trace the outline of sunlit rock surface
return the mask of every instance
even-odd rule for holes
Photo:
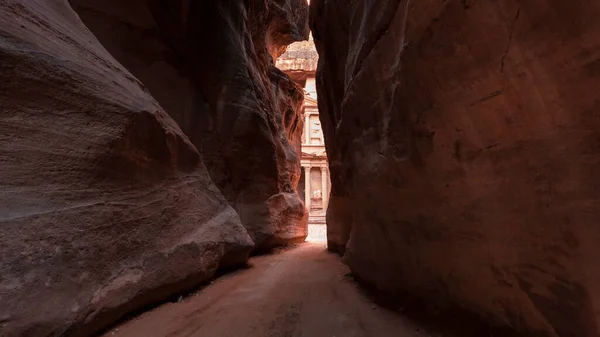
[[[277,67],[282,70],[289,72],[293,72],[296,71],[306,73],[313,73],[316,71],[318,62],[318,55],[315,49],[314,43],[311,37],[310,41],[304,41],[295,43],[288,46],[287,51],[277,59]]]
[[[558,0],[492,1],[415,1],[379,0],[373,1],[313,0],[311,7],[311,28],[320,55],[317,83],[321,116],[331,168],[332,194],[328,212],[329,249],[341,252],[356,275],[390,294],[410,294],[432,302],[455,304],[479,315],[494,324],[510,326],[528,336],[598,336],[598,308],[600,304],[599,226],[600,136],[600,2],[588,0],[568,2]]]

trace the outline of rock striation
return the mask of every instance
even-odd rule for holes
[[[295,190],[299,177],[298,149],[302,127],[299,113],[303,93],[287,77],[273,66],[272,55],[277,56],[292,41],[306,37],[307,8],[305,3],[290,1],[241,2],[129,1],[8,0],[0,3],[0,247],[0,336],[90,336],[131,312],[186,291],[211,278],[218,269],[244,264],[255,245],[260,249],[299,240],[306,236],[306,215]]]
[[[511,327],[527,336],[599,337],[600,267],[596,261],[599,251],[600,146],[600,60],[600,4],[590,0],[567,3],[559,0],[489,1],[380,0],[372,1],[312,0],[310,24],[320,57],[317,73],[319,105],[331,170],[332,190],[327,219],[330,250],[342,253],[355,275],[389,294],[410,294],[440,305],[452,304],[476,313],[494,324]]]
[[[302,130],[301,104],[303,97],[302,90],[274,66],[273,60],[282,54],[289,43],[308,38],[308,7],[304,0],[230,1],[106,0],[72,0],[71,4],[83,21],[112,55],[148,87],[149,91],[173,118],[200,152],[212,179],[238,214],[259,250],[294,241],[303,241],[307,234],[307,218],[303,204],[296,192],[300,173],[299,146]]]

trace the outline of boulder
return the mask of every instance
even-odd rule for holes
[[[0,3],[0,200],[0,336],[85,336],[92,335],[132,311],[182,293],[211,278],[219,268],[244,264],[254,245],[238,216],[212,181],[199,153],[177,124],[154,99],[144,85],[109,54],[79,19],[66,0],[8,0]]]
[[[317,74],[320,115],[330,162],[332,193],[328,212],[329,248],[342,253],[355,275],[389,295],[412,295],[441,306],[452,305],[474,312],[494,324],[508,326],[527,336],[599,337],[600,267],[595,258],[600,254],[600,185],[600,20],[600,5],[597,1],[525,0],[494,1],[380,0],[370,1],[312,0],[310,24],[320,57]]]

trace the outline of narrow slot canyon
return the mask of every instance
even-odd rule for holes
[[[316,87],[316,69],[318,61],[318,56],[312,36],[310,34],[308,40],[294,43],[288,46],[286,50],[276,61],[276,67],[284,72],[297,84],[303,89],[304,95],[301,109],[304,125],[301,138],[300,155],[300,162],[302,170],[297,190],[308,212],[308,234],[306,240],[310,242],[326,242],[327,238],[326,227],[326,214],[331,186],[326,149],[320,120]]]
[[[257,0],[1,0],[0,5],[0,323],[0,337],[94,336],[303,337],[600,337],[600,169],[600,2],[592,0]]]

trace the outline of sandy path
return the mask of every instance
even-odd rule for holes
[[[297,248],[273,255],[251,258],[252,268],[225,276],[179,303],[170,303],[161,306],[109,331],[105,336],[143,336],[158,337],[162,336],[233,337],[332,337],[371,336],[378,337],[433,336],[402,317],[377,306],[361,293],[352,279],[346,276],[348,269],[336,256],[326,252],[324,244],[306,243]]]

